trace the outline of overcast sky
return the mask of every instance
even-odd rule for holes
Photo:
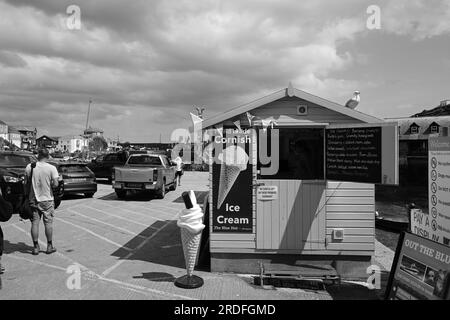
[[[103,128],[106,136],[132,141],[158,141],[161,132],[163,141],[168,141],[172,130],[190,125],[189,113],[194,105],[207,107],[206,117],[224,110],[247,102],[286,87],[290,81],[298,88],[342,104],[357,90],[361,91],[361,103],[358,110],[380,117],[406,116],[437,105],[441,99],[450,98],[450,0],[400,0],[384,1],[344,0],[312,1],[284,0],[128,0],[0,0],[0,119],[10,124],[32,125],[38,127],[38,134],[59,135],[80,133],[84,127],[89,96],[93,101],[90,125]],[[365,12],[371,3],[381,7],[381,30],[368,30],[365,23],[370,15]],[[66,8],[73,3],[81,8],[81,30],[68,30]]]

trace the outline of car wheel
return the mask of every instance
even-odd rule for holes
[[[170,186],[170,190],[175,191],[177,187],[177,183],[178,183],[176,178],[173,182],[171,188]]]
[[[166,191],[166,188],[165,181],[163,181],[161,188],[158,190],[157,195],[159,199],[164,199]]]
[[[94,195],[94,193],[86,193],[83,195],[87,198],[92,198]]]
[[[127,191],[125,190],[116,189],[115,191],[118,198],[121,199],[125,198],[127,193]]]

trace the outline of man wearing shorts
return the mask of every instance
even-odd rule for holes
[[[180,156],[180,155],[174,159],[173,162],[176,166],[175,179],[175,181],[178,180],[178,186],[181,186],[181,177],[183,174],[183,162]]]
[[[53,196],[52,187],[58,186],[58,181],[59,175],[56,168],[54,166],[47,163],[49,157],[49,153],[47,149],[41,149],[38,153],[38,161],[34,167],[32,177],[31,176],[31,164],[27,165],[26,172],[29,182],[31,178],[30,206],[33,213],[31,229],[31,235],[34,247],[32,253],[34,255],[39,255],[40,249],[38,240],[39,238],[39,224],[42,217],[45,228],[45,233],[47,240],[47,249],[46,253],[51,254],[57,251],[52,244],[53,230],[54,198]]]

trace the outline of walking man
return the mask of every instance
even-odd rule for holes
[[[178,186],[181,186],[181,177],[183,174],[183,162],[179,154],[173,161],[173,162],[176,166],[175,180],[179,179],[178,180]]]
[[[40,249],[38,240],[39,238],[39,224],[42,217],[45,228],[45,233],[47,240],[47,249],[46,253],[49,254],[56,252],[52,242],[53,232],[54,197],[53,196],[52,187],[58,186],[58,179],[59,175],[56,168],[52,165],[48,164],[49,154],[48,150],[44,148],[38,151],[38,161],[32,171],[31,164],[29,164],[26,169],[26,173],[30,182],[31,179],[30,204],[33,213],[31,229],[31,235],[34,247],[32,253],[34,255],[39,255]]]

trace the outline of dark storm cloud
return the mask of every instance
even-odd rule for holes
[[[131,1],[115,0],[0,0],[0,44],[0,105],[3,120],[15,122],[34,122],[52,134],[75,133],[82,129],[89,97],[94,99],[92,121],[114,135],[121,126],[132,137],[151,137],[185,124],[193,105],[207,106],[209,115],[287,86],[290,80],[300,88],[343,102],[354,89],[367,85],[345,75],[347,70],[361,61],[361,54],[352,52],[349,45],[358,37],[366,36],[366,9],[370,1],[351,0],[339,1],[255,0],[239,1],[135,0]],[[400,14],[407,3],[403,0],[389,2],[381,1],[386,27],[382,32],[406,35],[417,38],[444,34],[448,31],[446,22],[435,23],[430,19],[431,13],[440,15],[432,9],[426,19],[419,17],[424,1],[415,1],[407,10],[407,15]],[[66,28],[66,8],[73,3],[81,7],[81,31],[71,31]],[[448,7],[445,2],[434,0],[441,13],[445,18]],[[411,30],[409,16],[417,21],[416,28]]]

